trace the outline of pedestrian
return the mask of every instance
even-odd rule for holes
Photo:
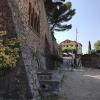
[[[74,68],[76,68],[76,59],[74,59]]]
[[[71,63],[71,70],[72,72],[74,68],[74,64],[72,63]]]

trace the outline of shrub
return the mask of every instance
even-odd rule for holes
[[[0,34],[0,75],[16,67],[17,62],[19,57],[19,42],[17,38],[15,38],[3,40],[2,36]]]

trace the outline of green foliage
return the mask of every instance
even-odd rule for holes
[[[54,54],[52,54],[51,53],[50,58],[52,61],[53,65],[53,69],[57,69],[59,67],[61,66],[59,65],[63,63],[63,58],[58,55]]]
[[[19,42],[17,38],[8,39],[4,40],[2,38],[2,34],[0,34],[0,73],[3,72],[10,70],[16,67],[16,64],[19,57]]]
[[[94,54],[95,53],[94,49],[91,49],[91,54]]]
[[[58,2],[54,2],[51,0],[46,0],[46,1],[45,5],[48,18],[48,21],[52,32],[53,31],[54,33],[54,29],[56,31],[63,31],[71,29],[72,25],[70,24],[65,23],[69,21],[70,21],[75,14],[75,9],[72,9],[72,3],[70,2],[65,2],[67,3],[63,2],[66,0],[61,0]]]
[[[51,55],[51,59],[54,61],[62,63],[63,61],[62,57],[61,57],[58,55]]]
[[[100,53],[100,50],[96,50],[97,53]]]
[[[76,50],[73,48],[66,48],[62,51],[65,53],[73,52],[73,54]]]
[[[90,50],[88,50],[88,54],[92,54],[92,51]]]
[[[100,52],[100,40],[96,41],[96,43],[94,45],[96,51],[99,52]]]

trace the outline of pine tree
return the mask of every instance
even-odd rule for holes
[[[67,3],[63,2],[66,0],[59,0],[59,2],[54,2],[51,0],[47,0],[45,4],[47,14],[48,18],[48,22],[50,26],[50,28],[52,32],[57,31],[63,31],[68,30],[72,28],[72,25],[67,23],[69,21],[70,21],[75,14],[75,9],[72,9],[72,3],[70,2],[65,2]]]
[[[88,54],[91,54],[92,53],[91,46],[91,42],[89,40],[88,50]]]

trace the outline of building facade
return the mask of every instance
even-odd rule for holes
[[[77,50],[77,54],[82,54],[82,44],[75,41],[70,40],[66,40],[62,42],[58,45],[61,47],[62,51],[66,49],[70,49]]]
[[[53,54],[52,37],[49,30],[48,25],[44,4],[45,0],[1,0],[0,3],[0,31],[5,31],[7,35],[6,36],[5,38],[8,38],[17,37],[23,40],[25,42],[21,42],[20,46],[21,52],[20,59],[15,69],[16,70],[14,70],[3,77],[0,77],[0,100],[40,100],[39,89],[39,83],[37,77],[37,71],[43,71],[47,69],[47,65],[49,65],[50,61],[50,60],[48,57],[48,55]]]

